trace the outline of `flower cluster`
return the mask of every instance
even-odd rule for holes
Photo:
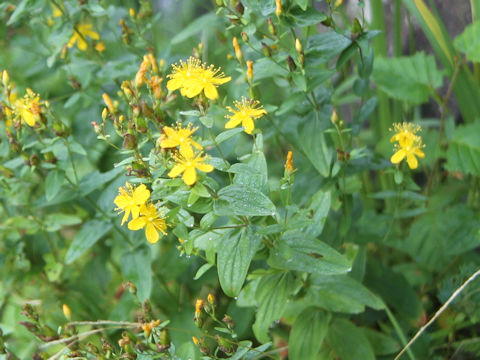
[[[86,39],[89,37],[95,40],[100,40],[100,34],[93,30],[93,25],[89,23],[82,23],[73,28],[73,34],[70,39],[67,45],[70,48],[77,44],[78,49],[85,52],[88,46]]]
[[[207,156],[202,154],[203,147],[201,145],[191,138],[193,134],[198,128],[192,128],[192,124],[188,124],[184,129],[179,123],[175,128],[163,126],[164,136],[161,137],[159,142],[161,148],[172,148],[179,147],[179,151],[173,157],[175,164],[174,166],[168,174],[169,177],[174,178],[183,173],[182,180],[189,186],[194,185],[197,179],[196,169],[203,172],[210,172],[214,170],[213,166],[205,163]],[[195,152],[193,148],[196,148],[200,152]]]
[[[119,187],[119,194],[114,200],[115,205],[117,206],[116,210],[119,210],[119,214],[124,213],[121,225],[123,225],[128,219],[131,213],[132,219],[128,224],[128,228],[131,230],[139,230],[145,228],[146,239],[151,243],[156,243],[160,238],[159,232],[166,235],[165,231],[167,227],[164,217],[159,212],[154,204],[147,202],[150,196],[150,192],[143,183],[135,188],[130,183],[126,182],[125,187]]]
[[[167,89],[170,91],[180,90],[181,95],[190,98],[192,98],[204,92],[205,96],[210,100],[214,100],[218,98],[217,86],[229,82],[232,77],[225,77],[224,73],[217,74],[222,70],[220,68],[215,69],[213,65],[208,66],[195,57],[190,57],[186,62],[180,61],[180,65],[174,64],[172,74],[167,75],[170,79],[167,83]]]
[[[390,140],[392,143],[397,142],[394,146],[396,151],[394,155],[390,159],[393,164],[399,164],[405,157],[410,169],[416,169],[418,166],[418,161],[416,157],[423,158],[425,157],[425,153],[421,149],[425,146],[422,142],[422,138],[415,133],[421,131],[421,127],[412,123],[395,123],[393,130],[395,133]]]

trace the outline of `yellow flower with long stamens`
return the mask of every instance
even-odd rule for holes
[[[226,118],[231,119],[225,124],[225,128],[229,129],[237,126],[241,123],[245,130],[246,134],[251,134],[255,128],[254,119],[257,119],[267,114],[267,111],[261,107],[256,108],[259,102],[254,100],[249,100],[243,96],[241,101],[235,101],[234,103],[237,108],[237,111],[228,106],[227,107],[228,110],[234,114],[232,115],[225,115]]]
[[[173,73],[166,76],[170,79],[167,83],[167,90],[172,91],[179,89],[182,96],[192,98],[198,95],[203,91],[206,97],[211,100],[215,100],[218,96],[217,86],[225,83],[231,80],[231,77],[227,77],[222,73],[218,74],[221,69],[215,69],[213,65],[208,66],[195,57],[190,57],[186,62],[180,61],[180,67],[176,64],[172,65],[173,69]]]
[[[206,157],[200,153],[195,155],[192,152],[191,157],[187,150],[187,152],[180,150],[181,155],[174,158],[176,163],[167,175],[173,179],[183,173],[182,179],[184,183],[190,186],[196,183],[197,177],[197,170],[204,172],[210,172],[214,170],[213,166],[205,163]]]
[[[77,43],[78,50],[84,51],[87,49],[88,45],[86,41],[87,37],[89,37],[95,40],[99,40],[100,36],[97,32],[93,30],[93,25],[89,23],[85,23],[83,24],[79,24],[74,28],[73,33],[67,45],[69,48],[73,47]]]
[[[160,145],[161,148],[173,148],[179,146],[182,153],[188,158],[193,157],[194,152],[193,148],[194,146],[197,150],[201,150],[204,148],[202,146],[191,138],[193,134],[199,127],[192,128],[192,124],[190,122],[186,128],[182,128],[181,124],[177,124],[176,129],[166,126],[162,127],[166,137],[161,140]]]
[[[128,181],[125,186],[119,188],[119,194],[114,200],[115,205],[119,207],[114,210],[120,210],[118,214],[124,212],[124,215],[122,219],[121,226],[128,219],[130,214],[132,214],[132,219],[135,219],[139,217],[141,207],[145,205],[146,202],[150,196],[150,192],[144,184],[139,185],[135,189]]]
[[[33,92],[31,89],[27,88],[26,93],[23,98],[17,99],[13,92],[9,100],[11,101],[12,105],[12,111],[18,119],[26,123],[32,128],[40,119],[40,115],[42,111],[39,95]]]
[[[421,149],[425,146],[422,142],[422,138],[415,134],[419,131],[421,131],[421,127],[411,123],[401,123],[394,123],[394,129],[395,133],[390,140],[392,143],[396,141],[395,148],[396,151],[390,160],[394,164],[399,164],[405,157],[410,169],[416,169],[418,166],[418,162],[417,157],[421,158],[425,158],[425,153]]]
[[[166,236],[166,231],[167,227],[164,217],[159,213],[157,209],[154,205],[150,203],[142,206],[140,210],[140,216],[132,220],[128,224],[128,228],[131,230],[139,230],[145,228],[145,234],[148,241],[153,244],[157,242],[160,238],[159,232]]]

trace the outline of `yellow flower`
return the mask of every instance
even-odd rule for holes
[[[197,177],[196,170],[204,172],[210,172],[214,170],[213,166],[205,163],[206,156],[204,156],[200,153],[196,155],[188,156],[188,152],[180,151],[181,155],[180,157],[175,157],[175,165],[168,174],[169,177],[174,178],[178,176],[183,173],[182,179],[186,184],[190,186],[196,183]]]
[[[181,95],[190,98],[192,98],[198,95],[203,91],[206,97],[211,100],[215,100],[218,96],[217,86],[225,83],[231,80],[231,77],[225,77],[224,73],[218,74],[220,68],[216,69],[211,64],[208,68],[205,63],[202,64],[200,60],[191,56],[186,63],[180,60],[180,67],[176,64],[172,65],[174,73],[167,75],[170,79],[167,83],[167,89],[170,91],[180,89]]]
[[[195,313],[197,317],[201,312],[203,308],[204,304],[204,300],[201,299],[197,299],[195,305]]]
[[[23,121],[27,123],[29,126],[33,127],[40,118],[40,114],[42,111],[40,104],[40,99],[39,95],[34,93],[31,89],[27,88],[26,93],[23,98],[16,99],[16,95],[12,94],[9,100],[11,101],[13,109],[12,108],[13,113]]]
[[[162,232],[162,234],[166,235],[165,231],[167,227],[165,220],[158,211],[156,207],[152,204],[144,204],[140,209],[140,216],[132,220],[128,224],[128,228],[131,230],[139,230],[145,227],[145,232],[147,240],[152,244],[157,242],[160,237],[158,231]]]
[[[394,124],[394,129],[395,133],[389,141],[398,143],[394,145],[396,151],[390,160],[393,164],[399,164],[405,157],[410,169],[416,169],[418,166],[418,161],[416,157],[425,158],[425,154],[421,149],[425,146],[422,142],[422,138],[415,134],[422,129],[420,126],[405,122],[401,124],[399,123]]]
[[[127,182],[125,187],[119,187],[119,194],[114,200],[115,205],[119,207],[114,210],[120,210],[119,213],[125,212],[122,220],[121,225],[126,221],[131,213],[132,215],[132,219],[138,218],[140,213],[140,208],[145,205],[146,202],[150,196],[150,192],[143,183],[135,188],[129,183]]]
[[[145,323],[141,325],[141,327],[144,332],[145,337],[148,337],[151,333],[153,329],[159,325],[160,325],[161,321],[159,320],[155,320],[153,321],[148,322],[150,323]]]
[[[167,138],[163,138],[160,143],[160,148],[173,148],[179,145],[181,153],[185,154],[185,157],[190,158],[194,155],[193,147],[199,150],[203,149],[202,146],[195,141],[191,138],[192,134],[198,129],[198,127],[192,128],[192,124],[190,122],[186,128],[182,128],[181,124],[177,124],[176,129],[166,126],[163,127],[163,130]]]
[[[70,39],[68,43],[69,48],[73,47],[77,43],[78,50],[85,51],[88,45],[85,38],[89,37],[95,40],[99,40],[100,38],[99,34],[93,30],[92,31],[93,25],[89,23],[79,24],[74,28],[74,32]]]
[[[97,52],[101,52],[105,51],[106,48],[105,44],[101,41],[99,42],[95,45],[95,49]]]
[[[234,114],[232,115],[228,115],[225,117],[231,119],[225,124],[225,128],[229,129],[237,126],[241,123],[245,130],[246,134],[251,134],[255,128],[253,120],[261,117],[267,113],[262,107],[256,108],[259,102],[254,100],[249,100],[242,96],[242,101],[233,101],[238,110],[231,109],[233,108],[227,106],[228,110]]]

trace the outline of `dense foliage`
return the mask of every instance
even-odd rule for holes
[[[402,359],[474,359],[479,357],[480,283],[471,281],[410,346],[407,342],[479,267],[480,141],[480,1],[471,0],[472,21],[456,39],[449,36],[435,10],[421,0],[394,0],[394,27],[387,32],[381,0],[347,2],[309,0],[123,1],[107,0],[21,0],[0,2],[1,32],[0,181],[0,359],[326,359],[357,360],[394,359],[403,348]],[[404,53],[403,48],[415,49],[415,31],[425,33],[433,51]],[[401,33],[410,30],[409,44],[402,44]],[[419,26],[403,29],[402,17]]]

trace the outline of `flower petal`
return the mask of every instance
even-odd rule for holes
[[[401,162],[403,160],[406,155],[406,154],[405,150],[401,149],[400,149],[391,157],[390,161],[394,164],[397,164]]]
[[[168,174],[169,177],[174,178],[175,178],[183,172],[185,171],[185,167],[184,166],[180,164],[176,164],[170,171]]]
[[[210,172],[214,170],[214,166],[213,166],[209,164],[201,163],[197,163],[196,166],[197,169],[203,172]]]
[[[246,117],[242,122],[242,124],[245,128],[245,132],[248,134],[252,134],[252,133],[255,128],[253,119],[250,117]]]
[[[407,157],[407,162],[410,169],[416,169],[418,166],[418,161],[414,154],[408,154]]]
[[[185,183],[186,184],[190,186],[196,183],[197,176],[195,168],[191,167],[186,169],[182,177],[182,178]]]
[[[425,154],[421,149],[417,148],[415,148],[414,153],[416,155],[422,159],[425,158]]]
[[[218,97],[218,92],[215,86],[211,84],[206,84],[204,90],[205,95],[208,99],[213,100],[217,99]]]
[[[145,233],[146,237],[149,242],[153,244],[159,241],[159,236],[158,232],[155,227],[152,223],[148,223],[146,226]]]
[[[146,224],[146,217],[138,217],[138,218],[131,220],[128,224],[128,229],[133,230],[138,230],[143,228]]]

